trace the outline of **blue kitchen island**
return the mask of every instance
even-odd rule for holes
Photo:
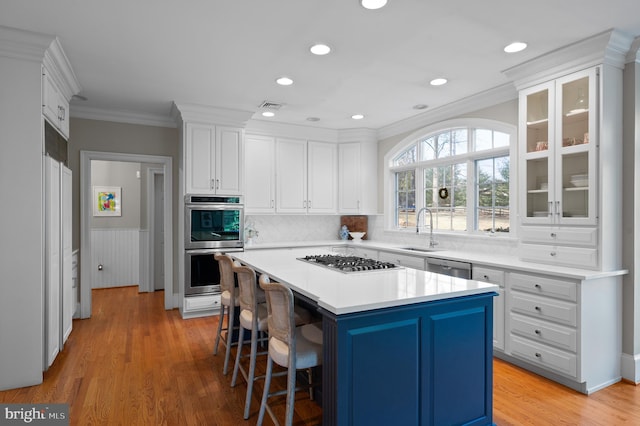
[[[231,254],[235,259],[289,286],[297,296],[316,307],[322,317],[324,346],[322,382],[323,424],[328,425],[483,425],[492,424],[492,328],[495,285],[406,268],[348,273],[332,270],[298,260],[305,255],[330,253],[330,249],[296,248],[295,249],[255,250]]]

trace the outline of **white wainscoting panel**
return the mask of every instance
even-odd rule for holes
[[[91,254],[92,264],[91,276],[92,288],[104,288],[135,285],[139,284],[140,267],[139,263],[140,235],[140,229],[104,229],[91,229]],[[99,265],[102,265],[102,270],[99,270]]]
[[[145,292],[150,291],[150,285],[149,281],[150,277],[150,259],[149,234],[148,230],[140,229],[139,234],[139,292]]]

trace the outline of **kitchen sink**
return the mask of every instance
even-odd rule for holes
[[[423,252],[432,252],[440,250],[440,249],[433,248],[419,247],[402,247],[399,249],[405,250]]]

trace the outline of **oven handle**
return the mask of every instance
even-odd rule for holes
[[[185,252],[187,254],[193,254],[197,255],[208,254],[234,252],[242,252],[245,250],[242,248],[226,248],[222,247],[221,248],[217,248],[195,249],[186,249]]]

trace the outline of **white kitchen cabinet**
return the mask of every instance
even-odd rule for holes
[[[523,195],[523,224],[596,225],[596,188],[597,176],[595,148],[598,144],[597,122],[598,100],[598,68],[592,68],[520,91],[520,138],[522,157]]]
[[[52,74],[44,65],[42,68],[42,98],[43,114],[48,121],[60,132],[66,140],[69,136],[69,101],[64,95],[53,78]]]
[[[338,180],[339,184],[338,191],[338,211],[342,214],[375,214],[377,210],[377,144],[370,142],[351,142],[338,144],[338,167],[339,173]]]
[[[240,195],[242,191],[242,178],[241,167],[243,160],[243,130],[238,128],[219,126],[209,124],[186,122],[184,126],[185,138],[185,194],[205,194]]]
[[[73,310],[75,306],[73,299],[72,260],[72,224],[71,215],[72,209],[71,186],[72,172],[61,163],[48,156],[45,159],[45,204],[46,208],[45,219],[45,320],[44,339],[45,349],[43,370],[50,367],[72,331]]]
[[[561,278],[550,275],[526,273],[513,271],[506,274],[507,313],[506,340],[505,352],[496,355],[585,393],[590,393],[620,380],[620,357],[621,331],[619,326],[621,319],[621,280],[608,278],[584,280]]]
[[[278,138],[276,142],[276,212],[281,213],[317,213],[332,214],[337,212],[336,190],[337,186],[337,144],[293,139]]]
[[[505,272],[498,269],[481,266],[474,264],[472,268],[472,279],[491,283],[499,286],[497,291],[498,296],[494,297],[493,306],[493,343],[494,349],[498,349],[504,351],[505,347]]]
[[[260,136],[247,135],[245,138],[245,160],[244,164],[245,182],[245,194],[244,201],[246,214],[254,214],[275,213],[276,190],[275,183],[276,178],[275,171],[275,138]]]

